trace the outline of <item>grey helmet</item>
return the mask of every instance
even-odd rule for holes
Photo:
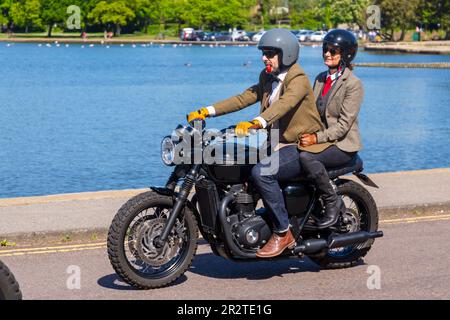
[[[281,51],[281,63],[282,67],[289,67],[293,65],[298,60],[300,47],[297,38],[289,30],[285,29],[278,28],[267,31],[261,38],[258,44],[258,50],[269,49],[277,49]]]

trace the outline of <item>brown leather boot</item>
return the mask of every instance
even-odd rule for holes
[[[290,229],[283,234],[279,234],[273,233],[271,237],[265,246],[257,251],[256,256],[262,258],[269,258],[274,257],[279,255],[287,248],[292,249],[296,242],[294,237]]]

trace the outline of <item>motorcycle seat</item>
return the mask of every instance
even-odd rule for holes
[[[360,158],[358,154],[355,154],[349,162],[342,166],[338,167],[330,168],[326,168],[329,176],[331,180],[335,179],[340,176],[350,173],[355,173],[353,172],[359,173],[363,171],[363,162],[361,158]],[[301,175],[291,180],[290,182],[303,183],[308,183],[309,181],[302,173]]]
[[[330,179],[334,179],[342,175],[344,175],[350,173],[355,173],[353,172],[359,173],[363,171],[363,162],[361,158],[360,158],[358,154],[355,154],[351,160],[346,164],[342,166],[333,168],[327,168],[328,176],[329,174]]]

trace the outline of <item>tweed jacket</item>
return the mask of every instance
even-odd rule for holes
[[[326,123],[324,128],[316,132],[318,143],[330,142],[337,145],[338,148],[347,152],[355,152],[361,150],[362,146],[359,129],[358,116],[363,99],[364,93],[363,87],[361,81],[353,73],[350,69],[346,68],[344,72],[333,86],[327,101],[325,112]],[[322,72],[316,77],[314,85],[314,94],[316,98],[320,96],[327,76],[327,72]]]
[[[306,133],[322,132],[325,128],[321,120],[316,105],[313,91],[308,78],[303,70],[298,64],[294,64],[288,71],[281,88],[280,95],[278,100],[269,105],[269,98],[271,93],[273,80],[271,75],[267,74],[264,69],[260,74],[259,82],[238,95],[217,103],[213,105],[217,116],[237,111],[252,105],[261,101],[260,115],[267,123],[268,128],[278,120],[280,142],[285,143],[298,143],[300,135]],[[298,147],[302,150],[316,153],[324,150],[331,144],[325,140],[324,142],[308,147]]]

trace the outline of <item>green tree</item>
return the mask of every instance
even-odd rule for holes
[[[3,28],[5,25],[9,32],[11,30],[13,22],[12,23],[12,19],[10,16],[11,1],[9,0],[0,0],[0,24]]]
[[[377,0],[376,4],[380,6],[381,12],[381,22],[383,27],[390,31],[388,38],[394,41],[394,30],[398,28],[401,30],[401,34],[399,40],[403,42],[406,32],[406,30],[411,27],[416,25],[418,21],[418,16],[417,12],[419,5],[419,0]]]
[[[432,29],[436,29],[440,28],[446,32],[445,40],[450,40],[450,0],[421,0],[419,4],[418,13],[419,11],[419,22],[427,26]]]
[[[366,15],[366,11],[367,7],[371,4],[371,0],[334,0],[330,6],[332,12],[332,16],[331,20],[333,24],[333,27],[337,27],[338,24],[345,23],[351,25],[357,24],[360,29],[363,29],[365,25]]]
[[[135,18],[135,13],[128,7],[124,1],[111,1],[113,2],[100,1],[95,7],[88,15],[89,19],[91,19],[94,23],[99,24],[105,26],[114,25],[114,35],[120,35],[121,31],[121,27],[126,25],[131,20]]]
[[[25,28],[25,33],[28,33],[30,26],[42,27],[41,10],[41,4],[39,0],[24,0],[17,2],[13,3],[11,7],[11,16],[13,21],[17,26]]]
[[[187,7],[187,0],[171,0],[172,4],[171,17],[174,23],[178,24],[178,29],[181,29],[182,24],[186,23],[184,15],[185,12]]]
[[[71,4],[78,6],[80,9],[81,17],[81,28],[80,32],[81,32],[85,31],[90,24],[90,19],[89,21],[88,15],[96,6],[101,0],[71,0]]]
[[[172,9],[175,2],[170,0],[152,0],[151,3],[150,12],[151,12],[150,16],[159,26],[159,31],[162,33],[166,28],[166,23],[170,20],[172,19]]]
[[[50,37],[52,36],[53,27],[59,23],[64,23],[67,16],[67,10],[68,6],[72,5],[73,0],[41,0],[41,17],[43,24],[48,27],[48,32],[47,36]]]
[[[130,7],[133,11],[135,15],[136,22],[140,29],[142,29],[146,34],[148,31],[148,26],[153,22],[152,1],[150,0],[132,0],[128,2]]]
[[[241,26],[247,23],[249,14],[247,5],[238,0],[188,0],[186,3],[185,11],[182,16],[184,21],[188,24],[197,28],[203,29],[206,27],[213,30],[222,27],[229,27],[227,28]]]
[[[320,11],[317,10],[317,6],[318,0],[294,0],[290,2],[291,22],[291,27],[297,27],[301,29],[310,29],[314,30],[323,28],[321,27],[325,22]]]

